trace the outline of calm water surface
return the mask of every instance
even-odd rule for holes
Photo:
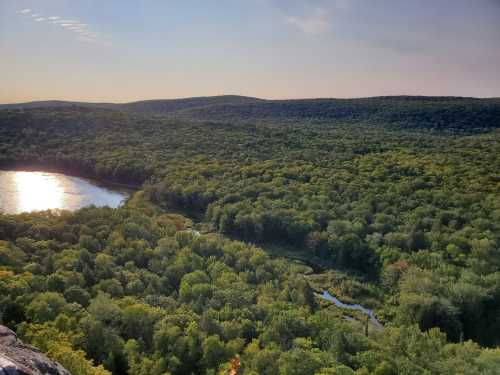
[[[89,180],[57,173],[16,171],[0,171],[0,212],[12,214],[50,209],[76,210],[89,205],[117,207],[129,196],[130,190],[101,185]]]

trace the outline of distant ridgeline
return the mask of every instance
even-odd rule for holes
[[[43,102],[4,106],[0,111],[0,168],[39,167],[142,186],[125,206],[115,209],[90,207],[74,212],[0,215],[0,323],[14,329],[21,338],[39,348],[74,374],[147,375],[217,373],[309,375],[348,374],[497,374],[500,367],[500,111],[500,99],[397,97],[271,101],[237,96],[148,101],[124,104]],[[383,330],[368,322],[375,317],[385,326]],[[333,304],[318,297],[320,292]]]
[[[483,131],[500,127],[500,98],[486,99],[451,97],[435,97],[413,96],[379,97],[355,99],[309,99],[287,100],[265,100],[256,98],[236,96],[218,96],[167,100],[149,100],[122,104],[51,101],[0,105],[0,109],[16,109],[78,107],[109,109],[161,115],[188,120],[228,122],[281,121],[297,121],[344,122],[349,121],[371,123],[381,125],[393,125],[404,128],[420,128],[469,132]]]

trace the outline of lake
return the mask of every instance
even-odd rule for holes
[[[88,179],[70,176],[58,173],[52,173],[40,171],[0,171],[0,212],[12,214],[50,209],[76,210],[89,205],[116,207],[120,206],[130,195],[131,190],[115,186],[102,184]]]

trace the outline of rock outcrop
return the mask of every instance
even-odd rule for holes
[[[0,375],[72,375],[58,363],[50,360],[39,350],[32,346],[25,344],[17,338],[16,334],[6,327],[0,325]]]

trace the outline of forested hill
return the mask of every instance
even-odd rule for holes
[[[250,97],[231,95],[220,95],[222,96],[202,97],[197,97],[178,99],[152,100],[137,101],[128,103],[95,103],[91,102],[53,101],[38,101],[14,104],[6,104],[0,105],[0,109],[24,109],[73,107],[110,109],[142,113],[167,115],[172,114],[178,111],[222,105],[237,105],[263,102],[264,100]]]
[[[285,100],[254,102],[235,105],[231,104],[222,104],[174,112],[176,117],[189,119],[232,122],[237,121],[315,121],[327,123],[332,122],[361,122],[382,125],[394,125],[405,128],[423,128],[440,130],[467,131],[474,131],[500,127],[500,99],[484,99],[445,97],[380,97],[356,99],[319,99]]]
[[[114,109],[147,113],[162,114],[166,115],[171,114],[173,115],[181,111],[189,111],[189,110],[206,108],[229,105],[239,106],[249,104],[255,104],[265,102],[265,100],[249,97],[229,95],[223,95],[225,96],[203,97],[197,97],[182,99],[158,100],[150,100],[127,103],[125,104],[115,105]]]
[[[355,99],[312,99],[290,100],[266,100],[254,98],[228,95],[229,96],[203,97],[182,99],[141,101],[122,104],[102,103],[87,103],[52,101],[4,105],[0,105],[0,109],[20,109],[58,107],[71,107],[102,108],[141,113],[162,115],[177,118],[200,121],[235,122],[290,121],[294,122],[309,121],[325,122],[340,121],[360,122],[390,125],[406,128],[419,128],[468,132],[482,131],[500,127],[500,98],[484,99],[453,97],[425,97],[413,96],[379,97]]]

